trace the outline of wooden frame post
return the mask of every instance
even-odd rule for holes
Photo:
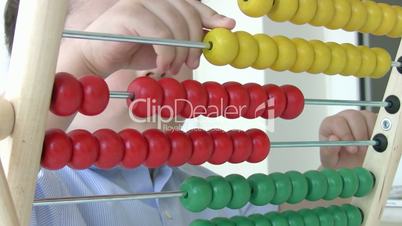
[[[10,65],[9,78],[12,83],[6,90],[6,97],[13,105],[15,112],[15,122],[12,136],[3,141],[2,147],[6,147],[2,154],[5,171],[19,221],[22,226],[30,225],[31,218],[32,204],[34,197],[36,181],[40,165],[41,154],[55,73],[59,49],[64,28],[65,18],[68,11],[68,0],[20,0],[19,13],[17,21],[13,50]]]

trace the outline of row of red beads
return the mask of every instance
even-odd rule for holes
[[[56,170],[67,166],[78,170],[87,168],[93,165],[99,168],[108,169],[120,165],[126,168],[133,168],[143,165],[149,168],[155,168],[165,165],[176,167],[188,163],[194,165],[200,165],[206,162],[213,164],[222,164],[226,162],[239,163],[247,161],[253,163],[260,162],[268,156],[270,148],[270,141],[268,137],[263,131],[256,129],[251,129],[247,131],[232,130],[227,132],[217,129],[207,131],[195,129],[188,132],[176,131],[163,132],[156,129],[151,129],[141,133],[133,129],[127,129],[117,133],[109,129],[101,129],[92,134],[85,130],[75,130],[66,134],[63,130],[53,129],[46,132],[43,148],[41,166],[47,169]]]

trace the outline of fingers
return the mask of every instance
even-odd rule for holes
[[[324,148],[321,148],[320,151],[320,157],[322,165],[327,168],[334,168],[337,164],[339,160],[340,150],[341,152],[341,147],[328,147]],[[327,140],[326,138],[325,140],[332,141],[339,141],[339,138],[333,135],[330,135]]]
[[[232,29],[235,27],[235,20],[232,19],[219,14],[215,11],[210,8],[199,1],[197,0],[187,0],[198,12],[201,17],[201,20],[204,27],[207,28],[211,29],[212,28],[221,27],[225,28]]]
[[[369,138],[368,127],[367,122],[364,116],[360,111],[351,110],[347,110],[337,114],[340,116],[344,117],[346,120],[348,124],[354,138],[354,140],[368,140]],[[368,147],[361,146],[355,149],[366,150],[367,148]],[[354,149],[352,151],[352,154],[356,152],[358,151]]]

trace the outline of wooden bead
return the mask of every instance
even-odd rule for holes
[[[238,118],[245,115],[247,113],[249,104],[250,104],[250,98],[246,88],[241,85],[240,83],[234,82],[228,82],[223,84],[228,94],[229,98],[229,103],[227,108],[226,108],[224,116],[227,118],[232,119]]]
[[[264,34],[256,34],[258,35],[254,35],[254,37],[257,42],[259,48],[258,52],[258,56],[252,67],[256,69],[264,70],[271,67],[272,65],[276,60],[278,56],[278,47],[274,40],[269,36]]]
[[[372,50],[365,46],[358,46],[358,48],[361,52],[362,58],[362,63],[359,70],[356,74],[359,77],[367,77],[373,74],[377,64],[377,58],[376,54]]]
[[[298,8],[298,0],[275,0],[273,6],[271,10],[268,14],[268,17],[272,19],[273,21],[280,22],[289,21],[295,15]]]
[[[99,154],[99,144],[96,138],[92,134],[85,130],[75,130],[68,133],[68,135],[72,142],[73,148],[73,153],[69,163],[68,164],[69,167],[76,170],[80,170],[87,169],[95,163],[98,158]]]
[[[341,45],[346,51],[347,57],[347,61],[346,66],[342,72],[341,74],[344,75],[356,75],[357,73],[360,69],[362,62],[362,55],[359,49],[355,46],[351,44],[347,43]]]
[[[167,162],[167,165],[171,167],[176,167],[181,166],[187,163],[190,159],[192,155],[193,149],[192,151],[193,146],[191,138],[185,133],[181,131],[177,130],[173,130],[173,131],[166,132],[166,136],[170,139],[171,152]]]
[[[342,46],[338,44],[333,42],[326,43],[331,50],[331,61],[329,67],[323,72],[326,74],[331,75],[340,74],[344,69],[346,67],[347,55],[346,51]]]
[[[81,105],[83,100],[83,88],[80,83],[73,75],[66,73],[57,73],[54,82],[52,96],[50,108],[51,112],[59,116],[67,116],[72,115],[77,112]]]
[[[214,65],[221,66],[226,65],[232,63],[237,56],[239,52],[239,42],[236,35],[229,30],[224,28],[215,28],[208,32],[204,39],[204,43],[211,43],[211,49],[204,49],[203,52],[205,57],[210,63]]]
[[[222,209],[226,207],[232,199],[233,193],[231,186],[223,177],[219,176],[208,176],[206,180],[208,181],[212,188],[212,199],[208,207],[209,208],[216,210]]]
[[[260,17],[264,16],[268,14],[272,8],[273,4],[273,0],[237,0],[240,10],[246,15],[250,17]]]
[[[366,7],[364,3],[360,1],[350,1],[352,12],[351,17],[349,21],[343,29],[347,31],[357,31],[362,28],[365,24],[367,20],[368,16],[368,12]]]
[[[315,57],[315,54],[313,46],[310,43],[303,39],[297,38],[291,40],[295,44],[297,52],[296,61],[296,62],[290,70],[291,71],[295,73],[299,73],[307,71],[312,65],[314,61]]]
[[[286,107],[282,114],[279,116],[283,119],[287,119],[288,120],[296,118],[303,112],[304,108],[304,96],[302,92],[297,87],[290,85],[283,85],[285,86],[281,86],[281,88],[285,94],[286,100]]]
[[[43,147],[42,149],[41,166],[49,170],[56,170],[61,169],[67,165],[72,157],[73,147],[72,141],[69,138],[65,133],[65,132],[59,129],[53,129],[46,131]]]
[[[184,104],[183,100],[185,100],[187,96],[186,97],[186,92],[182,84],[176,80],[172,78],[163,78],[157,82],[159,83],[159,84],[163,91],[163,100],[161,105],[160,114],[163,118],[169,118],[174,117],[183,110],[184,106]]]
[[[309,42],[313,47],[315,54],[314,61],[311,67],[307,70],[309,73],[316,74],[321,73],[328,69],[330,65],[331,61],[331,49],[324,42],[317,40],[313,40]]]
[[[250,101],[250,102],[247,113],[244,116],[245,118],[252,119],[260,117],[265,111],[266,103],[268,97],[264,89],[261,85],[254,83],[248,83],[243,86],[247,91],[249,95]]]
[[[304,173],[308,183],[308,193],[306,199],[310,201],[317,201],[321,199],[327,194],[328,190],[328,183],[327,179],[323,174],[319,172],[314,170],[311,170]]]
[[[275,189],[276,191],[272,200],[271,199],[271,203],[277,205],[282,204],[288,201],[292,194],[292,184],[289,176],[286,174],[281,173],[277,172],[278,173],[273,173],[269,175],[273,180],[274,181]]]
[[[397,17],[395,25],[391,31],[386,35],[389,35],[391,37],[393,37],[398,38],[402,36],[402,7],[395,5],[393,6],[392,6],[397,12]]]
[[[396,24],[397,20],[397,10],[388,4],[380,3],[376,4],[380,7],[383,15],[382,23],[380,25],[373,33],[373,34],[378,35],[383,35],[387,34],[392,31],[392,30]]]
[[[225,177],[226,181],[230,184],[232,188],[233,194],[232,198],[227,207],[231,209],[239,209],[243,207],[249,202],[251,195],[251,189],[250,185],[247,180],[243,176],[236,174],[232,174]]]
[[[193,146],[193,150],[192,155],[188,163],[194,165],[201,165],[208,161],[213,153],[214,153],[214,143],[213,139],[208,132],[198,129],[192,129],[194,130],[190,130],[187,134],[191,138]]]
[[[290,21],[295,24],[300,25],[307,23],[313,19],[316,13],[318,6],[318,1],[321,1],[319,0],[299,0],[299,5],[298,9],[296,13]]]
[[[263,86],[264,89],[268,97],[266,104],[265,112],[263,113],[262,117],[266,119],[272,119],[281,116],[285,110],[286,106],[286,96],[284,92],[280,87],[273,84],[268,84]]]
[[[131,129],[126,129],[119,132],[119,135],[123,142],[125,151],[124,156],[121,163],[123,167],[130,169],[135,168],[139,166],[144,163],[148,155],[148,143],[144,136],[139,132],[137,130]]]
[[[273,179],[267,175],[263,174],[253,174],[247,179],[253,192],[251,193],[250,202],[254,205],[258,206],[262,206],[266,205],[270,202],[271,202],[276,192],[275,187],[275,185]]]
[[[231,64],[231,66],[232,66],[239,69],[243,69],[249,67],[254,64],[255,60],[256,61],[259,54],[259,47],[257,42],[252,35],[246,32],[242,31],[238,31],[234,33],[237,37],[239,42],[239,53],[236,58],[235,58]]]
[[[337,29],[345,27],[350,20],[351,18],[352,11],[351,4],[349,0],[338,0],[334,1],[335,10],[335,14],[333,18],[330,23],[326,25],[327,28],[332,29]]]
[[[367,19],[364,26],[358,31],[360,31],[364,33],[371,33],[375,31],[379,28],[382,23],[383,19],[383,14],[381,9],[376,2],[370,1],[365,1],[362,3],[366,6],[368,14]]]
[[[116,166],[120,163],[123,158],[125,151],[123,142],[119,135],[112,130],[108,129],[100,129],[93,133],[94,137],[98,140],[99,146],[99,155],[97,161],[95,162],[95,166],[102,169],[108,169],[112,168]]]
[[[372,78],[380,78],[386,75],[386,74],[391,68],[391,57],[389,53],[384,49],[380,48],[372,48],[371,50],[376,54],[377,60],[376,68],[372,74]]]
[[[191,118],[206,114],[207,112],[206,110],[208,102],[208,94],[205,88],[202,84],[197,81],[193,80],[185,80],[182,84],[186,92],[187,100],[184,104],[184,107],[180,115],[185,118]]]
[[[210,81],[211,82],[207,82],[203,83],[203,87],[204,87],[206,91],[208,96],[207,107],[207,112],[206,116],[209,117],[216,117],[220,116],[224,114],[225,110],[229,103],[229,97],[224,86],[216,82]]]
[[[137,78],[130,83],[128,87],[128,92],[134,95],[134,100],[128,99],[127,104],[134,116],[145,118],[153,115],[157,113],[163,101],[163,92],[162,88],[156,80],[146,76],[142,76]]]
[[[284,36],[274,36],[273,39],[277,45],[278,47],[278,56],[271,68],[272,69],[276,71],[283,71],[288,70],[293,67],[296,62],[297,57],[297,53],[296,46],[291,40]]]
[[[313,18],[309,23],[312,25],[317,26],[324,26],[330,23],[333,18],[335,14],[335,9],[334,0],[319,0],[317,1],[318,5],[315,16]]]
[[[290,171],[285,173],[290,178],[292,189],[292,193],[290,197],[287,201],[287,203],[292,204],[296,204],[301,202],[306,199],[309,190],[308,183],[308,182],[305,176],[299,172],[295,171]]]
[[[231,136],[222,130],[218,129],[215,129],[208,131],[213,140],[214,150],[208,161],[210,163],[216,165],[220,165],[226,162],[228,162],[231,157],[233,153],[233,142]]]
[[[100,114],[105,110],[109,102],[109,90],[107,84],[102,77],[96,76],[91,75],[83,77],[79,80],[83,89],[83,99],[80,107],[79,112],[85,115],[91,116]]]
[[[230,163],[241,163],[247,161],[251,154],[252,154],[253,148],[253,143],[251,138],[246,132],[238,130],[233,130],[228,132],[228,135],[232,137],[231,138],[233,143],[233,151],[232,155],[229,160]]]
[[[180,190],[186,193],[187,195],[180,197],[180,201],[184,208],[192,212],[200,212],[207,208],[210,203],[211,204],[213,191],[211,186],[205,179],[193,176],[186,179],[180,186]]]
[[[251,138],[252,142],[252,152],[247,161],[251,163],[257,163],[262,161],[266,159],[270,151],[270,141],[268,135],[262,131],[258,129],[251,129],[246,131],[247,135]]]
[[[149,168],[156,168],[160,167],[165,164],[166,164],[169,158],[171,151],[170,141],[166,135],[162,132],[156,129],[149,129],[144,132],[143,135],[147,141],[148,145],[148,154],[146,159],[143,165]]]

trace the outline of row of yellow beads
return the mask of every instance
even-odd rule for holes
[[[214,65],[225,65],[229,64],[236,68],[243,68],[252,67],[256,69],[271,69],[277,71],[282,71],[289,70],[296,73],[307,72],[314,74],[320,73],[331,74],[353,75],[361,77],[366,77],[379,78],[385,75],[391,67],[391,58],[388,52],[380,48],[370,48],[363,46],[356,46],[349,44],[326,43],[316,40],[308,41],[299,38],[289,39],[283,36],[277,36],[271,37],[265,34],[252,35],[243,31],[232,32],[226,29],[218,28],[209,32],[205,37],[204,42],[212,45],[211,49],[205,49],[204,54],[207,60]]]
[[[315,26],[324,26],[330,29],[343,29],[349,31],[359,31],[365,33],[369,33],[377,35],[386,35],[392,37],[402,37],[402,7],[398,6],[393,6],[368,0],[364,1],[356,0],[268,0],[238,0],[239,8],[247,15],[253,17],[260,17],[266,15],[274,21],[279,22],[289,21],[299,25],[308,23]]]

